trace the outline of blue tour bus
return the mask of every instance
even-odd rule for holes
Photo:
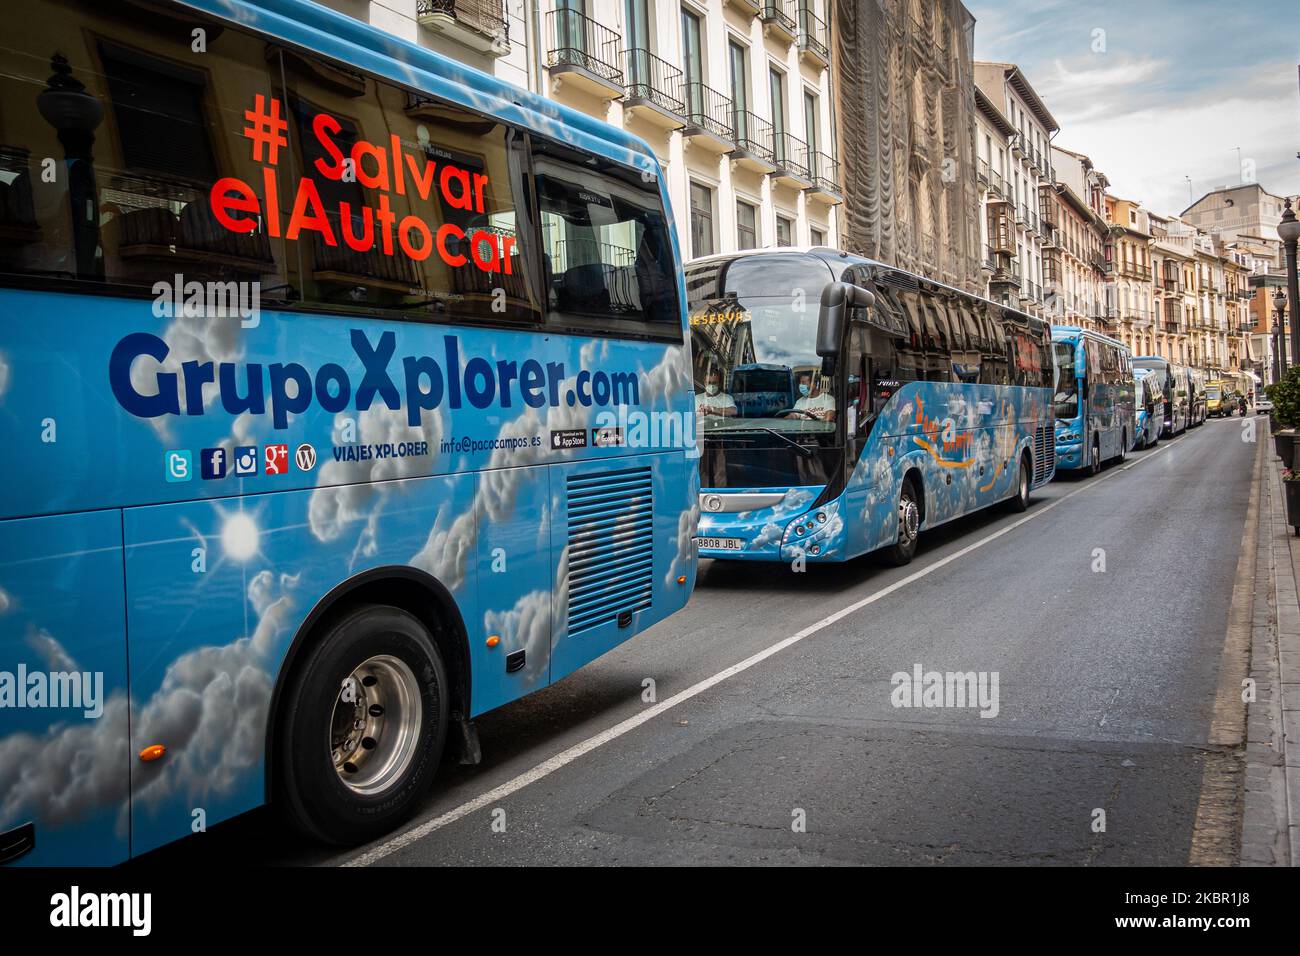
[[[1135,438],[1133,447],[1139,449],[1153,447],[1158,443],[1163,423],[1163,394],[1155,375],[1150,370],[1134,369],[1135,409]]]
[[[683,606],[695,584],[698,463],[682,432],[693,420],[684,289],[665,188],[654,154],[639,139],[312,3],[289,0],[96,3],[32,0],[0,39],[0,437],[0,863],[116,863],[270,801],[307,834],[344,845],[374,838],[400,822],[429,786],[443,756],[477,761],[474,717],[556,681]],[[668,422],[662,442],[645,422]]]
[[[1092,474],[1099,472],[1104,461],[1123,459],[1132,446],[1135,417],[1134,385],[1128,347],[1119,341],[1091,331],[1069,326],[1052,326],[1052,339],[1057,380],[1054,403],[1056,462],[1059,470],[1087,470]]]
[[[1192,424],[1191,384],[1188,368],[1158,356],[1140,356],[1132,359],[1131,363],[1134,369],[1146,370],[1155,373],[1156,381],[1162,392],[1162,418],[1161,437],[1173,437],[1186,431]]]
[[[773,561],[842,561],[881,548],[897,564],[912,559],[919,532],[1000,501],[1025,508],[1031,491],[1053,477],[1050,342],[1046,324],[1027,315],[873,261],[825,248],[754,252],[704,258],[687,264],[686,279],[696,389],[719,380],[725,396],[709,400],[715,408],[734,400],[736,413],[701,415],[700,556]],[[745,388],[748,368],[783,368],[780,380],[795,383],[782,408],[744,408],[732,389]]]

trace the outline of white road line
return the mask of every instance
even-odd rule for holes
[[[1142,457],[1116,468],[1006,526],[843,608],[788,637],[583,741],[557,754],[510,780],[345,862],[341,866],[365,866],[373,864],[469,814],[491,806],[609,742],[626,734],[643,724],[847,617],[975,551],[1048,512],[1077,495],[1094,488],[1106,480],[1149,460],[1177,443],[1178,439],[1172,439]]]

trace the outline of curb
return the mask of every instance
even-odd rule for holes
[[[1260,518],[1256,557],[1255,591],[1251,630],[1251,677],[1255,683],[1256,699],[1247,706],[1247,758],[1240,863],[1247,866],[1288,866],[1300,862],[1300,600],[1295,573],[1300,566],[1300,539],[1292,536],[1286,522],[1284,498],[1278,458],[1269,448],[1263,448],[1264,476],[1254,489],[1259,498]],[[1261,442],[1270,441],[1264,426]]]

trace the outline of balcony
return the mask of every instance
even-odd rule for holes
[[[800,58],[819,69],[824,69],[829,65],[830,59],[827,23],[814,13],[810,0],[804,0],[800,5],[798,11],[798,26],[797,41]]]
[[[758,16],[764,27],[764,34],[788,45],[795,43],[797,28],[794,9],[794,0],[762,0]]]
[[[724,0],[724,4],[751,18],[759,13],[761,5],[761,0]]]
[[[986,185],[990,185],[990,176],[991,170],[988,161],[980,158],[977,163],[977,175],[978,181]]]
[[[507,56],[511,51],[509,24],[502,0],[418,0],[416,7],[416,19],[419,24],[432,32],[439,33],[472,49],[499,57]]]
[[[626,91],[625,109],[664,129],[678,129],[685,125],[686,106],[682,97],[683,71],[641,47],[624,51]]]
[[[733,115],[733,128],[735,147],[729,156],[736,165],[762,174],[775,172],[778,168],[776,157],[772,124],[748,110],[734,110]]]
[[[840,162],[825,153],[817,151],[811,153],[810,162],[813,184],[805,193],[809,199],[831,205],[843,202],[843,194],[840,182]]]
[[[995,253],[1001,253],[1014,256],[1017,251],[1013,225],[1008,215],[991,209],[988,218],[988,232],[990,249]]]
[[[734,104],[730,97],[698,81],[684,82],[682,95],[685,106],[685,125],[681,134],[693,144],[715,153],[727,153],[735,148],[735,133],[733,125]]]
[[[778,170],[771,175],[776,183],[800,189],[806,189],[813,185],[811,170],[809,164],[809,152],[807,144],[788,133],[776,133],[775,138],[775,157]]]
[[[620,37],[616,32],[573,9],[559,8],[547,13],[549,43],[547,65],[555,85],[566,84],[604,99],[614,99],[624,94],[624,72],[619,66]]]

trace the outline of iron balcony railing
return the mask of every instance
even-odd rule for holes
[[[504,42],[509,42],[509,23],[502,0],[417,0],[417,20],[429,16],[440,14],[450,16],[458,22],[470,27],[487,36],[499,38]]]
[[[753,154],[769,162],[775,162],[775,148],[772,124],[748,110],[734,110],[732,123],[734,140],[739,149]]]
[[[815,186],[828,192],[839,193],[840,189],[840,162],[823,152],[817,151],[811,154],[811,166],[812,178]]]
[[[683,84],[683,97],[688,128],[695,128],[724,140],[734,140],[733,114],[734,108],[732,98],[698,81],[688,81]]]
[[[578,67],[599,78],[616,85],[622,85],[624,78],[619,62],[620,37],[616,32],[571,8],[559,8],[549,12],[547,16],[550,41],[548,63],[549,67],[564,66]]]
[[[979,158],[977,166],[977,174],[979,181],[986,183],[990,183],[990,174],[991,170],[988,161]]]
[[[797,41],[800,50],[806,50],[816,55],[824,61],[829,59],[827,23],[813,12],[810,0],[804,0],[799,4]]]
[[[796,23],[793,8],[793,0],[763,0],[759,13],[760,21],[780,28],[793,36],[796,32]]]
[[[683,71],[643,48],[624,50],[626,95],[630,98],[643,99],[668,112],[679,115],[684,115],[685,103],[683,97]]]
[[[810,180],[812,175],[809,166],[809,151],[806,143],[787,132],[775,135],[775,160],[778,165],[789,173]]]

